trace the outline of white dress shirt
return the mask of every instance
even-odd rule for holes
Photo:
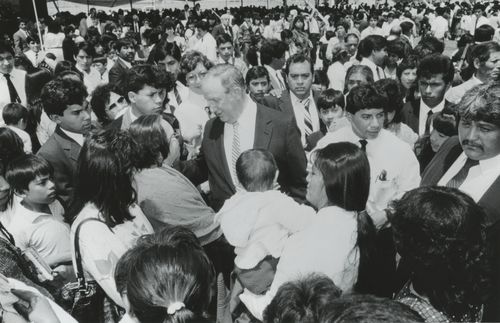
[[[84,79],[84,85],[86,86],[88,94],[90,95],[98,85],[103,84],[100,73],[95,69],[94,68],[90,68],[89,72],[82,70],[77,64],[76,67],[83,75]]]
[[[208,59],[214,63],[216,62],[217,58],[217,47],[216,42],[213,36],[208,32],[207,32],[204,36],[197,41],[193,49],[198,51],[204,54]]]
[[[178,81],[176,81],[176,87],[182,101],[181,103],[188,99],[189,94],[189,90],[182,82]],[[173,90],[168,93],[169,102],[168,104],[172,106],[176,109],[178,109],[180,105],[177,102],[176,96],[175,95],[174,90]],[[167,111],[170,112],[172,111]]]
[[[386,220],[384,211],[387,207],[389,202],[400,197],[407,191],[418,187],[420,182],[420,167],[417,159],[410,146],[385,129],[382,129],[376,139],[367,139],[366,152],[370,165],[371,180],[369,197],[367,204],[367,210],[374,220],[375,224],[381,224]],[[346,141],[359,145],[360,138],[353,132],[352,127],[344,127],[334,132],[327,133],[318,143],[315,149],[325,148],[328,144]]]
[[[25,88],[26,72],[15,68],[10,72],[10,78],[14,86],[21,101],[22,105],[26,106],[26,93]],[[7,79],[0,72],[0,125],[4,124],[1,112],[6,104],[10,103],[10,94],[7,83]]]
[[[286,84],[283,78],[280,70],[276,70],[270,66],[268,65],[262,65],[265,67],[269,74],[269,76],[271,80],[271,84],[275,84],[279,86],[279,90],[286,90]]]
[[[445,18],[441,16],[438,16],[432,21],[431,26],[431,31],[435,37],[441,40],[444,39],[446,32],[448,32],[448,22]]]
[[[330,65],[328,69],[327,74],[329,81],[329,88],[343,92],[344,91],[344,87],[346,74],[346,68],[341,62],[337,61]]]
[[[240,153],[253,148],[254,147],[255,131],[256,124],[257,104],[247,95],[245,105],[241,114],[237,121],[239,125],[238,129],[240,146]],[[224,144],[225,155],[230,171],[233,183],[238,189],[239,183],[236,176],[232,170],[232,148],[234,136],[234,131],[233,124],[225,123],[224,128],[223,140]]]
[[[425,134],[425,128],[428,116],[428,112],[432,110],[433,114],[441,112],[444,109],[445,101],[444,99],[436,106],[432,109],[426,105],[422,99],[420,99],[419,123],[419,126],[418,135],[421,136]],[[432,132],[433,128],[432,119],[429,128],[429,133]]]
[[[467,91],[473,88],[478,85],[482,84],[482,82],[473,75],[470,79],[463,83],[459,85],[452,88],[446,92],[445,97],[446,100],[454,104],[458,104],[461,100],[465,93]]]
[[[296,123],[301,133],[301,138],[303,146],[307,146],[306,136],[305,129],[305,124],[304,120],[305,116],[305,110],[304,106],[302,102],[307,99],[301,100],[298,98],[290,91],[290,96],[293,108]],[[310,103],[309,104],[309,111],[311,119],[312,125],[312,132],[316,132],[320,130],[319,114],[317,108],[315,104],[314,98],[311,92],[308,98]]]
[[[85,139],[83,135],[81,134],[76,133],[68,131],[60,127],[61,131],[81,146],[83,146]]]
[[[459,189],[472,197],[476,203],[478,202],[493,183],[500,175],[500,154],[496,156],[485,160],[480,160],[479,164],[470,168],[468,175],[459,188]],[[462,153],[443,176],[437,184],[441,186],[445,186],[448,183],[450,179],[454,177],[464,165],[467,159],[466,153]]]
[[[25,153],[29,154],[33,153],[32,148],[32,144],[30,136],[27,132],[21,129],[11,125],[6,126],[9,128],[17,134],[21,139],[23,143],[23,148]]]
[[[34,67],[38,67],[39,64],[43,61],[45,57],[45,53],[42,51],[37,52],[37,53],[31,50],[27,50],[29,51],[24,52],[24,54],[30,61],[33,65]]]
[[[373,76],[375,82],[381,79],[385,78],[385,74],[384,70],[369,59],[367,58],[362,58],[362,59],[359,65],[363,65],[367,66],[372,70]]]

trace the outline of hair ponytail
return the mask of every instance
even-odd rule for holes
[[[378,267],[377,268],[378,255],[377,257],[376,239],[377,235],[375,226],[371,218],[367,212],[364,210],[357,213],[357,240],[356,245],[359,249],[360,258],[359,256],[358,278],[355,287],[356,292],[363,293],[374,293],[375,287],[375,283],[377,280],[376,276]]]

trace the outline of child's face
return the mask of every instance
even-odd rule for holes
[[[97,62],[93,63],[94,68],[102,74],[106,71],[106,64],[104,64],[100,62]]]
[[[28,190],[26,191],[26,195],[24,199],[32,203],[41,204],[50,204],[55,201],[56,195],[55,186],[48,175],[42,176],[37,176],[35,180],[31,181],[28,186]]]
[[[441,146],[441,145],[450,137],[440,132],[435,129],[434,128],[430,135],[430,141],[431,147],[434,152],[437,152]]]
[[[336,106],[326,109],[321,109],[320,112],[320,117],[327,127],[328,127],[336,120],[342,117],[344,113],[343,109],[338,105],[334,105]]]

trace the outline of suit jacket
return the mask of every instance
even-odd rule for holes
[[[477,203],[485,209],[487,215],[485,222],[488,243],[491,248],[491,254],[493,262],[493,274],[491,288],[492,295],[489,302],[486,304],[483,321],[500,321],[500,198],[500,177],[498,177],[484,194]],[[463,151],[457,135],[448,139],[441,147],[422,174],[422,186],[436,185],[442,177]]]
[[[123,76],[129,68],[122,62],[121,58],[119,58],[115,63],[111,69],[109,71],[109,83],[112,84],[120,84]]]
[[[129,106],[125,112],[119,117],[111,122],[108,126],[107,128],[122,130],[127,130],[130,126],[132,122],[130,115],[130,111],[131,107]]]
[[[52,166],[54,170],[54,174],[53,177],[56,188],[56,192],[59,200],[66,210],[67,210],[71,203],[74,186],[74,178],[76,170],[78,157],[79,157],[81,146],[63,132],[59,126],[57,126],[54,133],[49,138],[41,147],[37,154],[47,160]]]
[[[261,104],[257,104],[256,126],[254,148],[266,149],[272,153],[276,161],[279,171],[278,181],[282,191],[288,194],[300,203],[305,202],[306,186],[306,168],[307,164],[305,154],[300,139],[300,134],[294,120],[281,112],[267,108]],[[206,124],[199,156],[195,159],[181,164],[181,170],[196,186],[208,179],[212,195],[212,206],[216,211],[221,208],[225,200],[232,196],[236,191],[235,186],[232,180],[228,163],[226,158],[223,140],[224,134],[224,123],[218,118],[212,118]]]
[[[22,30],[18,30],[17,32],[13,34],[14,48],[17,55],[21,54],[27,49],[28,45],[26,41],[27,37],[27,33],[23,32]]]
[[[408,125],[414,132],[418,134],[419,132],[419,123],[420,103],[420,99],[416,100],[413,100],[405,103],[402,109],[401,114],[402,118],[402,122]]]
[[[215,26],[212,31],[212,35],[216,40],[219,35],[227,33],[228,34],[233,38],[233,35],[231,26],[228,26],[229,32],[227,32],[222,24],[219,24]]]

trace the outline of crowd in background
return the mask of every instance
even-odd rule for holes
[[[201,9],[200,3],[177,10],[90,11],[76,15],[64,12],[35,21],[0,12],[0,52],[0,320],[14,322],[459,322],[500,321],[500,2],[432,2],[422,1],[394,4],[317,6],[306,1],[304,6],[268,9],[257,7]]]

